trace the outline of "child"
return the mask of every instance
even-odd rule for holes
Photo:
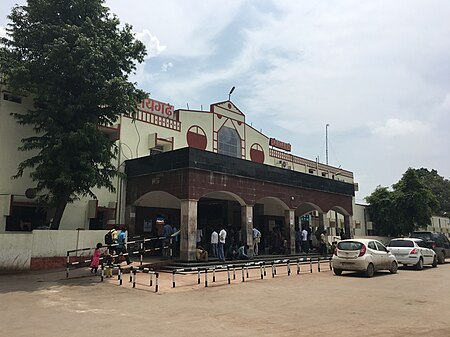
[[[104,263],[106,267],[105,268],[105,277],[108,278],[108,277],[111,278],[112,276],[113,259],[111,254],[109,250],[107,250],[105,256]]]
[[[91,264],[90,265],[91,269],[91,273],[97,273],[99,263],[100,259],[100,253],[101,255],[100,249],[102,246],[102,244],[101,243],[97,243],[96,248],[94,251],[94,254],[91,260]]]

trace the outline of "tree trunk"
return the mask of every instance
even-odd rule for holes
[[[58,230],[60,225],[61,220],[65,209],[68,202],[69,197],[71,193],[70,191],[66,191],[66,193],[58,198],[58,202],[56,203],[56,207],[54,217],[53,217],[50,229],[54,230]]]

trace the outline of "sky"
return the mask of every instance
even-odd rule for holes
[[[379,186],[390,186],[398,181],[409,167],[435,169],[445,178],[450,179],[450,1],[444,0],[341,0],[330,1],[282,0],[132,0],[107,0],[106,4],[122,23],[131,24],[136,35],[147,47],[148,55],[130,78],[155,99],[171,103],[174,107],[209,110],[210,104],[227,100],[230,89],[235,85],[231,100],[246,116],[246,122],[267,135],[291,144],[294,155],[326,163],[326,133],[328,133],[328,164],[353,172],[360,189],[356,194],[356,202],[361,202]],[[2,0],[0,4],[0,35],[4,35],[11,7],[16,3],[23,4],[23,0]]]

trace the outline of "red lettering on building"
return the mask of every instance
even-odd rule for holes
[[[286,151],[291,151],[291,144],[280,141],[274,138],[270,138],[269,141],[269,145]]]

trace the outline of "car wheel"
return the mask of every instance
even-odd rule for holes
[[[369,278],[373,277],[375,271],[374,269],[374,265],[371,263],[369,263],[365,272],[365,276]]]
[[[398,269],[398,265],[397,262],[393,261],[392,260],[391,266],[389,270],[391,274],[396,274]]]
[[[422,257],[420,257],[418,262],[415,265],[415,269],[418,270],[423,270],[423,261]]]
[[[437,267],[438,261],[436,255],[435,255],[433,259],[432,266],[432,267],[436,268],[434,267]]]
[[[339,276],[340,275],[342,274],[342,270],[340,269],[333,268],[334,274]]]
[[[438,254],[438,263],[440,264],[444,264],[445,262],[445,256],[443,252],[440,252],[439,256]]]

